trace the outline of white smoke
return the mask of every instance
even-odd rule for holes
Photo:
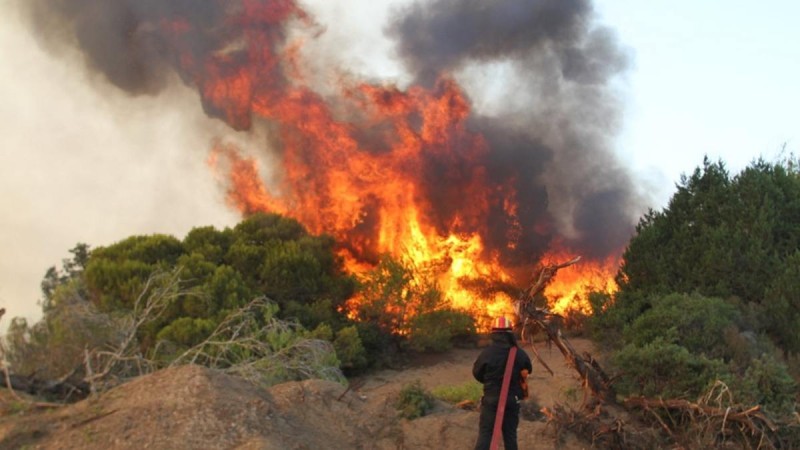
[[[185,88],[173,89],[157,98],[143,97],[133,98],[90,77],[76,58],[55,58],[42,50],[11,6],[5,2],[0,5],[0,53],[4,56],[0,69],[0,207],[2,211],[0,222],[0,306],[7,310],[0,329],[6,329],[11,317],[20,316],[35,320],[40,314],[40,282],[48,267],[58,264],[79,241],[95,247],[109,244],[136,234],[166,233],[182,238],[192,227],[210,225],[221,227],[235,224],[239,217],[225,205],[223,195],[204,160],[213,137],[230,135],[232,131],[218,121],[207,118],[200,107],[197,94]]]

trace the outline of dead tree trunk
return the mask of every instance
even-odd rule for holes
[[[603,402],[612,404],[616,402],[616,396],[608,377],[593,358],[589,354],[579,355],[562,334],[558,325],[559,316],[545,309],[536,307],[533,303],[535,296],[544,289],[556,274],[559,269],[570,266],[581,260],[580,256],[564,263],[543,266],[533,278],[531,286],[527,288],[515,304],[515,309],[522,322],[523,338],[528,334],[532,334],[540,330],[546,334],[548,341],[553,343],[562,353],[566,359],[568,364],[577,371],[583,381],[584,388],[588,390],[594,397]],[[548,371],[553,374],[552,370],[545,365]],[[534,347],[534,352],[539,360],[538,355]]]

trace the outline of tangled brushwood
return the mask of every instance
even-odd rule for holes
[[[181,353],[169,365],[197,364],[221,370],[227,373],[239,376],[256,384],[268,386],[284,381],[306,379],[324,379],[344,383],[345,379],[341,371],[332,345],[324,340],[302,338],[302,332],[297,324],[280,320],[273,317],[277,310],[276,306],[265,298],[257,298],[244,307],[235,311],[222,321],[206,340]]]
[[[11,331],[0,347],[0,359],[10,362],[16,373],[10,373],[8,365],[4,364],[2,385],[31,394],[43,396],[57,402],[74,401],[96,393],[105,391],[130,379],[167,367],[186,364],[198,364],[242,377],[258,385],[268,386],[284,381],[314,378],[345,382],[333,346],[327,341],[309,338],[299,325],[276,318],[277,306],[266,298],[257,298],[227,314],[205,340],[189,348],[182,348],[168,341],[159,341],[151,351],[143,351],[140,339],[141,332],[157,323],[177,298],[194,294],[181,288],[180,268],[165,272],[155,272],[148,279],[128,314],[103,314],[82,297],[80,289],[72,289],[51,306],[51,321],[45,326],[25,326],[12,324]],[[91,329],[88,335],[73,334],[82,330],[77,324]]]

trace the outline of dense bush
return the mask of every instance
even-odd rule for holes
[[[398,398],[395,404],[400,416],[409,420],[424,416],[433,409],[435,399],[428,391],[424,389],[419,380],[414,381],[414,382],[404,385],[401,390]]]
[[[792,378],[786,365],[771,355],[775,352],[774,344],[750,331],[741,332],[737,324],[742,323],[742,316],[734,303],[698,295],[671,294],[663,296],[653,296],[648,302],[652,305],[623,329],[621,335],[624,345],[613,354],[612,362],[619,374],[616,386],[620,394],[697,399],[717,380],[722,380],[734,391],[736,400],[748,404],[761,404],[769,414],[785,415],[791,413],[797,393],[797,385]]]
[[[684,347],[661,338],[657,338],[643,345],[628,344],[614,355],[614,364],[622,374],[616,385],[619,392],[623,394],[670,398],[697,398],[703,393],[710,383],[725,373],[725,364],[720,360],[714,360],[694,354]]]
[[[651,300],[670,293],[697,293],[706,297],[739,298],[749,309],[753,304],[762,314],[759,332],[765,331],[787,352],[800,353],[800,342],[795,331],[800,323],[800,309],[797,304],[798,290],[795,280],[800,273],[798,251],[800,244],[800,176],[795,161],[771,164],[758,160],[734,177],[730,176],[722,163],[711,163],[706,158],[702,168],[697,168],[692,175],[684,177],[664,211],[651,211],[642,218],[625,252],[617,280],[620,290],[611,309],[609,318],[620,318],[624,324],[651,306]]]
[[[411,349],[418,351],[427,351],[442,352],[452,348],[454,340],[461,339],[469,339],[476,334],[475,319],[466,312],[446,308],[417,315],[412,318],[409,329],[409,339],[408,344]]]
[[[409,335],[412,319],[442,307],[444,300],[441,292],[425,275],[399,260],[384,254],[375,268],[367,273],[359,280],[358,301],[354,302],[351,311],[360,322],[372,322],[385,332],[399,336]]]
[[[796,405],[797,384],[788,371],[786,365],[770,354],[763,354],[759,358],[755,358],[746,370],[741,380],[734,385],[735,392],[740,396],[740,401],[747,404],[758,404],[764,406],[765,411],[774,416],[784,417],[790,415],[795,411]]]
[[[72,373],[83,374],[84,349],[102,348],[106,349],[117,345],[123,337],[119,334],[120,320],[107,314],[98,312],[94,306],[83,297],[83,290],[80,285],[80,280],[75,279],[52,289],[44,319],[32,325],[22,318],[13,318],[4,338],[6,360],[17,374],[45,379],[58,379]]]
[[[796,164],[790,160],[776,165],[757,160],[735,177],[730,176],[721,162],[715,164],[705,160],[703,166],[684,178],[665,210],[648,212],[641,220],[625,252],[617,279],[619,291],[612,296],[595,293],[590,299],[594,314],[589,323],[593,335],[613,349],[613,361],[620,372],[618,388],[621,393],[696,398],[717,378],[729,386],[737,402],[762,405],[771,415],[788,415],[796,408],[798,389],[786,362],[793,361],[800,349],[797,330],[800,326],[800,292],[796,281],[800,276],[800,179]]]
[[[201,342],[228,313],[245,305],[255,297],[264,295],[275,301],[280,307],[278,315],[281,319],[299,320],[306,328],[312,329],[324,322],[338,329],[346,325],[346,321],[337,310],[354,291],[355,281],[345,274],[334,252],[332,238],[311,236],[296,221],[272,214],[256,214],[246,219],[233,228],[219,231],[211,227],[196,228],[189,232],[183,241],[164,235],[134,236],[112,245],[94,250],[87,262],[84,276],[90,299],[101,311],[130,310],[152,272],[179,267],[186,295],[177,298],[160,319],[142,332],[141,341],[145,352],[163,338],[184,347]]]
[[[719,358],[729,356],[724,337],[726,328],[735,327],[739,315],[734,306],[720,299],[703,297],[699,295],[672,294],[661,297],[655,302],[653,307],[639,316],[624,330],[623,337],[625,342],[640,346],[650,343],[657,339],[665,340],[684,347],[690,352]]]
[[[79,363],[84,348],[108,347],[110,340],[119,339],[117,318],[128,320],[140,313],[145,293],[174,290],[157,314],[137,326],[134,341],[140,354],[164,364],[206,341],[233,314],[246,307],[254,298],[267,297],[276,309],[269,317],[292,324],[292,332],[330,343],[343,370],[351,376],[369,368],[395,362],[398,352],[408,348],[423,351],[441,351],[451,347],[453,339],[468,339],[475,336],[474,320],[467,314],[447,308],[445,298],[427,275],[387,256],[358,282],[344,271],[331,237],[309,235],[298,222],[273,214],[255,214],[232,228],[199,227],[190,231],[182,241],[167,235],[134,236],[90,252],[88,245],[80,244],[70,251],[74,258],[64,260],[62,270],[49,269],[42,284],[45,317],[32,327],[23,320],[16,320],[7,339],[14,364],[21,369],[48,363],[45,356],[54,349],[63,357],[63,364],[51,371],[56,378]],[[354,309],[348,309],[344,303],[359,289]],[[100,325],[90,322],[102,316]],[[169,277],[152,276],[169,272]]]
[[[367,352],[360,337],[356,326],[351,325],[340,329],[333,340],[333,344],[336,351],[337,356],[341,363],[341,367],[347,374],[352,373],[356,373],[368,367],[369,361],[367,357]]]

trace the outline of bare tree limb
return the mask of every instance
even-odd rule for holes
[[[590,390],[592,395],[607,403],[616,403],[616,396],[607,376],[593,358],[586,359],[578,354],[561,332],[558,326],[559,316],[545,309],[536,307],[533,302],[534,298],[549,284],[560,269],[573,265],[580,261],[582,257],[578,256],[566,262],[548,265],[541,267],[538,273],[533,276],[531,286],[524,291],[524,295],[515,302],[515,306],[518,316],[522,318],[522,336],[524,341],[526,336],[540,330],[546,334],[548,341],[553,343],[561,351],[570,367],[574,368],[578,373],[583,381],[583,385]],[[554,373],[545,365],[551,375]]]

